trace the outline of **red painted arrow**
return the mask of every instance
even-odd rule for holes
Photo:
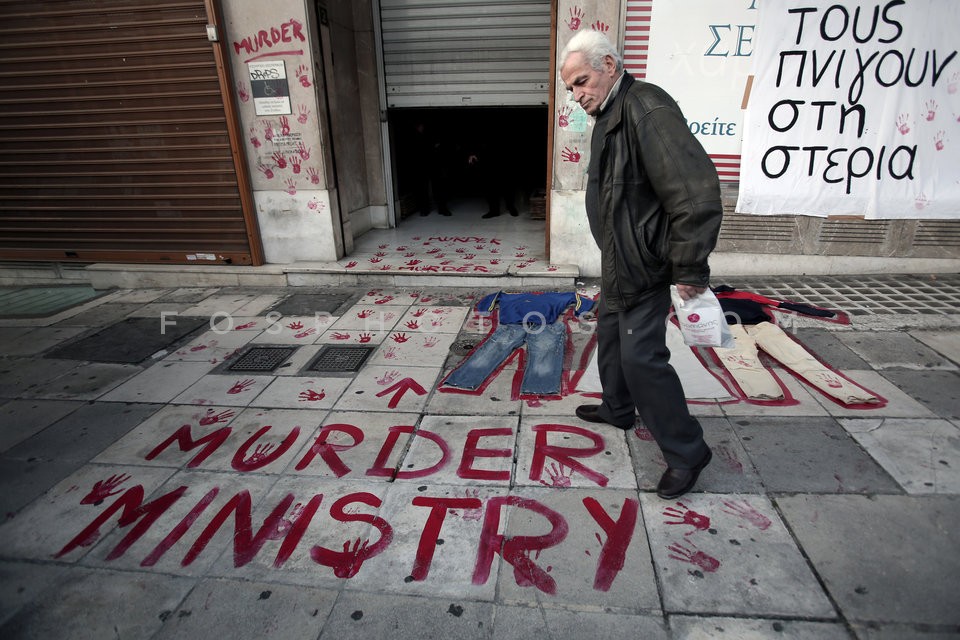
[[[395,408],[406,391],[410,390],[414,391],[417,395],[424,395],[428,392],[412,378],[407,377],[403,379],[377,394],[377,397],[382,397],[396,390],[397,392],[390,400],[388,404],[388,408]]]

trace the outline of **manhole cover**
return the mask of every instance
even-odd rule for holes
[[[472,340],[460,340],[453,343],[450,348],[450,352],[458,356],[466,356],[477,346],[477,342]]]
[[[357,372],[375,347],[359,347],[325,346],[307,368],[311,371],[324,372]]]
[[[257,372],[272,372],[296,351],[296,347],[252,347],[227,368],[232,371]]]

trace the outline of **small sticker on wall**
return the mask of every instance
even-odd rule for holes
[[[200,253],[194,254],[187,254],[185,258],[189,261],[205,260],[208,261],[216,261],[218,257],[214,254]]]
[[[292,110],[288,83],[284,61],[269,61],[247,63],[255,111],[257,115],[268,115],[291,114]]]

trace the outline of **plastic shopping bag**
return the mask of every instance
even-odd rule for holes
[[[708,288],[701,294],[689,300],[682,300],[675,285],[671,285],[670,290],[675,312],[685,344],[689,346],[731,348],[735,346],[735,341],[732,335],[719,302],[713,292]]]

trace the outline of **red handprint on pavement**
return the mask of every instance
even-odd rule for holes
[[[394,342],[399,343],[404,343],[408,341],[410,337],[403,333],[393,333],[390,337]]]
[[[308,68],[302,64],[297,67],[295,74],[299,81],[302,87],[308,88],[308,87],[312,86],[308,76]]]
[[[419,328],[419,323],[415,320],[410,320],[405,323],[406,327],[411,330],[415,330]]]
[[[694,528],[683,535],[688,536],[698,531],[708,530],[710,525],[710,521],[709,517],[689,509],[689,507],[682,502],[677,501],[676,507],[666,507],[662,513],[665,517],[670,519],[664,521],[665,524],[672,525],[688,525]]]
[[[118,487],[131,478],[129,474],[114,474],[104,480],[97,481],[93,486],[91,490],[79,503],[85,505],[90,504],[99,505],[107,498],[122,492]]]
[[[235,382],[233,386],[226,392],[231,395],[236,395],[241,393],[247,390],[254,384],[254,380],[250,379]]]
[[[316,333],[317,329],[314,327],[306,329],[295,334],[294,333],[294,338],[298,339],[302,339],[310,336]]]
[[[382,354],[385,359],[396,359],[398,354],[396,348],[392,346],[389,346],[383,350]]]
[[[311,551],[312,558],[320,564],[333,568],[335,576],[342,578],[350,578],[358,573],[364,561],[375,554],[374,547],[369,547],[369,539],[363,540],[362,545],[359,537],[354,541],[352,550],[350,546],[350,541],[343,543],[343,552],[337,552],[320,547],[314,547]]]
[[[326,390],[322,389],[318,392],[309,388],[308,390],[302,392],[298,395],[299,401],[304,402],[309,402],[318,401],[322,400],[325,396],[325,391]]]
[[[546,482],[542,479],[538,479],[540,483],[546,486],[557,487],[570,487],[572,483],[570,474],[564,469],[563,465],[558,465],[555,463],[551,463],[550,467],[547,471],[547,474],[550,480],[550,483]]]
[[[579,29],[582,23],[582,19],[585,15],[583,10],[576,6],[569,9],[570,20],[564,20],[568,27],[571,31],[575,31]]]
[[[350,261],[344,266],[347,268],[353,268],[357,266],[358,262],[356,261]]]
[[[668,546],[669,554],[670,558],[695,565],[704,571],[710,573],[716,572],[720,565],[718,560],[698,550],[696,546],[688,542],[684,544],[678,543],[674,543]]]
[[[724,501],[724,512],[736,516],[745,520],[762,531],[769,528],[772,523],[770,519],[759,512],[745,501],[735,502],[728,502]]]
[[[378,263],[382,261],[382,258],[378,257],[374,257],[369,259],[369,262],[374,264]]]
[[[479,489],[466,489],[463,497],[480,500],[479,506],[463,509],[462,513],[455,509],[450,509],[450,514],[455,517],[460,517],[464,520],[471,521],[478,521],[482,519],[484,513],[483,506],[483,500],[479,497],[480,493]]]
[[[199,425],[203,426],[207,426],[212,424],[228,422],[235,414],[233,410],[225,410],[218,413],[214,413],[215,409],[208,409],[204,415],[198,419]]]
[[[258,444],[253,453],[248,459],[244,460],[244,464],[252,466],[262,463],[266,459],[268,455],[274,448],[274,444],[270,443]]]
[[[421,263],[423,261],[416,259],[412,259],[414,260],[409,260],[405,263],[407,267],[408,266],[414,266]],[[406,254],[409,255],[416,255],[414,254]]]
[[[277,521],[275,529],[268,538],[272,540],[283,540],[293,526],[295,521],[302,515],[304,508],[303,503],[296,503],[291,511],[290,518],[282,518]]]
[[[375,304],[381,305],[386,304],[393,300],[394,300],[394,296],[388,295],[374,301],[374,305]]]
[[[383,376],[379,378],[376,378],[376,383],[382,386],[386,386],[394,382],[400,374],[397,370],[392,370],[383,374]]]
[[[713,449],[718,458],[724,461],[732,471],[739,474],[743,474],[743,465],[734,452],[730,448],[725,445],[717,445]]]
[[[368,333],[361,333],[358,338],[358,342],[362,344],[369,343],[372,339],[372,334]]]
[[[423,345],[424,348],[432,348],[436,346],[439,342],[439,338],[435,336],[429,336],[424,340]]]
[[[358,318],[362,319],[367,318],[373,315],[374,311],[370,309],[365,309],[360,311],[356,314]]]
[[[337,340],[349,340],[352,334],[340,332],[334,332],[331,334],[331,338]]]
[[[298,321],[294,321],[287,324],[287,328],[288,328],[292,330],[298,330],[303,328],[304,326],[302,322]]]
[[[234,327],[234,331],[240,331],[250,329],[256,327],[256,321],[251,321]]]
[[[581,156],[579,152],[577,146],[571,149],[565,146],[561,152],[562,159],[567,162],[578,163],[580,162]]]

